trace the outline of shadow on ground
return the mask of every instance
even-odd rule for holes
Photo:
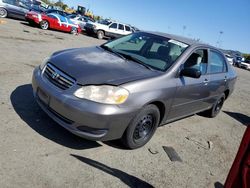
[[[222,111],[225,113],[241,123],[246,126],[248,126],[250,123],[250,117],[246,115],[236,112]]]
[[[26,85],[23,85],[16,88],[11,94],[10,99],[14,109],[21,119],[26,122],[28,126],[29,126],[39,134],[59,144],[69,148],[76,149],[88,149],[97,147],[102,146],[96,142],[86,140],[76,136],[72,134],[63,128],[55,122],[45,114],[38,105],[34,99],[33,94],[31,83]]]
[[[106,165],[91,159],[84,157],[72,154],[70,155],[76,158],[82,162],[87,164],[100,170],[121,180],[123,183],[132,188],[151,188],[154,187],[150,184],[134,176],[128,174],[120,170],[113,168],[110,167]]]
[[[36,25],[34,24],[30,24],[27,22],[20,22],[20,24],[31,27],[36,27]]]
[[[215,188],[223,188],[224,187],[223,184],[222,184],[219,182],[215,182],[214,185]]]

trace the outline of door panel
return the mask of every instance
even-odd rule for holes
[[[177,85],[177,89],[174,101],[173,102],[171,110],[170,109],[169,119],[176,119],[196,113],[207,109],[212,106],[209,102],[209,98],[211,97],[210,88],[210,76],[207,72],[208,62],[208,53],[207,49],[195,49],[180,68],[180,70],[185,69],[194,69],[201,72],[201,76],[198,78],[193,78],[185,76],[179,76],[179,78],[176,78]]]
[[[208,99],[210,95],[208,82],[209,80],[209,76],[207,75],[203,75],[198,79],[185,77],[177,78],[176,80],[177,84],[177,88],[175,98],[173,102],[172,107],[168,116],[168,119],[172,119],[179,118],[189,115],[202,110],[208,108],[209,106],[206,99]]]

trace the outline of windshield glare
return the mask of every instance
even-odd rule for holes
[[[119,53],[132,56],[147,65],[157,70],[166,71],[175,61],[183,52],[188,46],[187,44],[171,39],[164,37],[151,34],[147,33],[139,32],[140,33],[135,33],[118,39],[107,43],[104,45]]]

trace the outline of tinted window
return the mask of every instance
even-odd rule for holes
[[[111,22],[107,20],[100,20],[98,23],[106,25],[109,25]]]
[[[49,15],[51,14],[47,15],[49,17],[55,19],[56,19],[58,18],[53,15]]]
[[[206,74],[207,72],[207,64],[208,66],[207,59],[207,50],[205,50],[199,49],[201,50],[196,50],[195,52],[191,54],[184,64],[184,67],[187,68],[193,68],[198,70],[201,71],[202,75]]]
[[[111,28],[117,29],[117,23],[114,23],[110,25],[110,29]]]
[[[15,5],[18,6],[18,2],[15,0],[2,0],[3,2],[11,5]]]
[[[225,72],[226,70],[226,66],[224,57],[219,53],[215,51],[211,50],[210,53],[209,59],[210,73],[218,73]]]
[[[131,31],[131,28],[129,26],[125,26],[126,31]]]
[[[124,25],[120,24],[119,25],[118,29],[120,30],[124,30]]]
[[[26,9],[30,9],[29,8],[31,5],[30,1],[26,0],[19,0],[19,6]]]

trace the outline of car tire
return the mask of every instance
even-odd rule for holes
[[[133,119],[127,128],[122,138],[123,143],[127,148],[134,149],[141,147],[147,143],[152,137],[156,130],[159,124],[160,120],[160,114],[159,110],[155,105],[151,104],[152,105],[148,105],[141,110]]]
[[[6,18],[8,15],[8,13],[6,9],[2,8],[0,8],[0,18]]]
[[[71,30],[71,32],[70,33],[74,35],[77,35],[78,33],[78,31],[76,27],[72,27]]]
[[[40,28],[44,30],[50,29],[49,28],[49,22],[45,20],[44,20],[40,22]]]
[[[208,110],[203,112],[202,115],[205,115],[207,117],[213,118],[217,116],[221,110],[223,106],[225,99],[225,94],[222,94],[216,101],[213,105],[211,109]]]
[[[104,35],[104,32],[102,30],[98,30],[100,31],[97,31],[97,38],[99,39],[103,39]]]

